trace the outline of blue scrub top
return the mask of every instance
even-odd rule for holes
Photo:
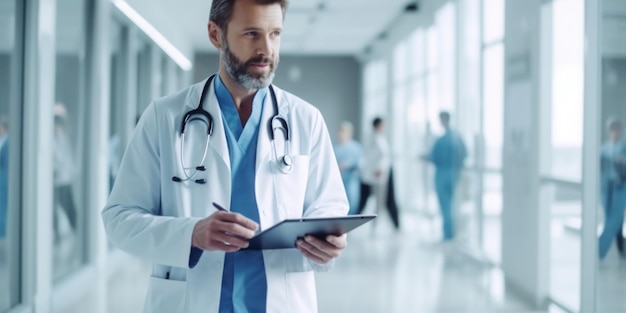
[[[353,140],[351,140],[344,144],[339,143],[334,146],[334,150],[337,161],[340,167],[342,180],[347,194],[350,206],[350,214],[355,214],[358,209],[358,205],[360,193],[360,187],[359,168],[362,157],[362,149],[360,144]]]
[[[255,221],[260,224],[259,213],[255,193],[255,178],[257,143],[259,128],[264,102],[267,92],[267,88],[259,89],[253,100],[252,114],[243,126],[231,95],[217,74],[215,86],[216,94],[222,114],[230,156],[232,189],[230,208],[231,212],[237,212]],[[219,312],[235,312],[239,313],[252,312],[266,312],[267,281],[262,251],[255,251],[240,251],[226,254],[225,258],[220,299]]]
[[[606,182],[611,181],[616,181],[619,179],[619,175],[617,171],[615,166],[615,162],[618,156],[622,155],[626,155],[626,141],[622,140],[616,142],[608,141],[604,143],[601,149],[601,179]]]
[[[445,134],[436,141],[431,152],[430,157],[436,168],[437,172],[456,173],[462,168],[464,160],[467,155],[467,151],[460,134],[448,129]]]

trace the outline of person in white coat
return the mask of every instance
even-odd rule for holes
[[[148,260],[153,264],[144,312],[300,312],[317,312],[317,304],[314,271],[329,271],[346,246],[346,236],[330,236],[320,239],[310,236],[297,240],[293,249],[267,250],[245,250],[255,231],[266,229],[286,218],[342,216],[348,213],[348,203],[326,125],[319,111],[301,99],[271,84],[278,61],[280,39],[287,0],[213,0],[208,28],[210,41],[220,52],[219,72],[205,81],[151,103],[141,117],[124,156],[108,202],[101,215],[108,237],[114,245],[131,254]]]
[[[362,213],[372,192],[375,196],[376,202],[375,206],[377,214],[386,208],[396,230],[400,228],[398,212],[393,193],[391,181],[391,152],[389,144],[385,135],[385,128],[382,118],[377,117],[372,121],[373,133],[369,140],[364,146],[364,163],[361,169],[361,188],[358,214]]]

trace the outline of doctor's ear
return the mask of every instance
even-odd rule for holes
[[[220,27],[214,22],[210,21],[208,25],[208,32],[209,38],[211,42],[218,50],[221,49],[222,45],[222,40],[224,36],[222,31]]]

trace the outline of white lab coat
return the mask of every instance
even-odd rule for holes
[[[364,147],[364,163],[361,169],[362,182],[371,185],[377,185],[386,184],[391,165],[391,155],[389,145],[384,134],[377,133],[373,133],[371,138]],[[375,173],[379,170],[381,174],[378,178]]]
[[[203,312],[218,312],[224,257],[224,252],[204,252],[197,265],[192,270],[188,266],[193,228],[197,222],[215,212],[212,201],[228,207],[231,196],[231,181],[229,153],[220,111],[213,87],[209,89],[204,107],[214,118],[215,123],[205,164],[208,171],[199,174],[208,181],[203,185],[192,182],[172,182],[172,176],[183,176],[180,161],[180,131],[183,115],[198,106],[204,81],[173,95],[155,101],[143,113],[123,159],[116,182],[102,216],[108,237],[113,244],[130,254],[149,260],[153,264],[144,311],[152,313]],[[347,214],[348,203],[325,122],[317,109],[297,97],[275,87],[279,110],[290,126],[291,151],[294,161],[294,170],[289,174],[282,174],[274,164],[275,159],[266,125],[274,113],[270,93],[266,96],[258,138],[255,186],[261,229],[265,229],[287,218],[322,216],[339,216]],[[317,312],[314,271],[326,271],[332,268],[334,262],[324,265],[305,259],[297,249],[263,250],[267,282],[267,312]],[[206,129],[199,129],[195,134],[187,134],[186,140],[197,138],[195,158],[203,152]],[[197,166],[197,161],[186,160],[186,166]],[[185,158],[193,158],[186,151]],[[167,271],[171,277],[165,279]]]

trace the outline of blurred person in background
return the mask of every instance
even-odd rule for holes
[[[455,191],[459,181],[465,158],[467,157],[467,150],[461,135],[450,127],[450,113],[446,111],[442,111],[439,115],[440,122],[445,131],[443,135],[437,139],[429,154],[422,156],[423,160],[433,163],[435,167],[435,189],[440,207],[442,218],[443,237],[444,241],[451,241],[454,237],[454,230],[453,211]]]
[[[362,161],[362,148],[360,144],[353,139],[353,125],[347,121],[341,123],[338,132],[338,142],[334,147],[335,153],[350,206],[349,214],[356,214],[358,210],[360,190],[359,168]]]
[[[375,211],[378,215],[384,207],[388,210],[396,231],[399,229],[399,219],[397,206],[395,204],[394,194],[392,190],[393,186],[390,180],[391,172],[391,152],[389,144],[385,134],[385,126],[382,118],[377,117],[372,121],[373,133],[364,147],[364,162],[361,171],[362,180],[358,214],[362,213],[371,194],[374,193],[376,201],[375,207]]]
[[[605,215],[605,220],[604,227],[599,239],[599,256],[601,260],[606,256],[613,241],[615,239],[619,253],[624,256],[624,239],[622,233],[622,229],[624,214],[624,210],[626,207],[626,142],[623,138],[623,125],[621,121],[614,117],[610,117],[607,121],[608,140],[603,145],[601,149],[601,200]]]
[[[54,198],[54,208],[58,210],[59,206],[65,214],[69,223],[71,233],[75,232],[77,220],[77,212],[73,196],[72,185],[75,178],[75,160],[72,146],[66,132],[67,111],[63,103],[57,103],[54,107],[54,129],[53,138],[54,142],[53,149],[53,162]],[[55,212],[54,217],[54,227],[56,239],[62,235],[62,231],[59,218],[59,212]]]

